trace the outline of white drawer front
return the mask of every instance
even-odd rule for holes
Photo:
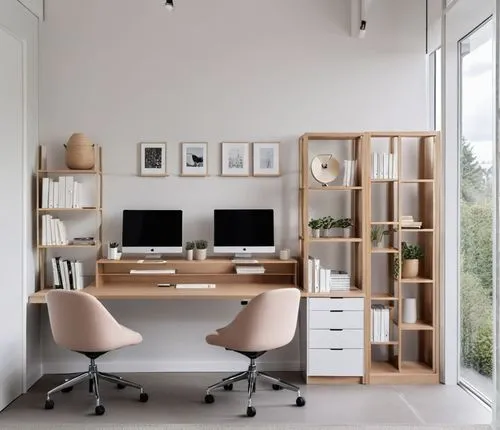
[[[364,313],[361,311],[338,311],[333,312],[329,311],[313,311],[309,313],[309,329],[336,329],[334,328],[342,329],[363,329],[364,325]]]
[[[349,348],[360,349],[364,348],[363,330],[346,330],[314,329],[309,331],[309,348]]]
[[[309,349],[308,374],[312,376],[363,376],[364,372],[364,349],[347,349],[339,350],[317,349]]]
[[[364,298],[310,298],[310,310],[349,310],[356,311],[354,310],[362,311],[364,308]]]

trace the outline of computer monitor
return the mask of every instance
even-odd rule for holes
[[[214,212],[214,253],[233,253],[243,257],[248,256],[252,253],[275,253],[274,234],[274,211],[271,209],[216,209]]]
[[[182,210],[123,210],[122,239],[122,249],[123,253],[136,253],[145,254],[151,258],[159,258],[162,253],[182,253],[183,248],[182,229]]]

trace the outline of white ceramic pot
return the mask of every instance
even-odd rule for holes
[[[352,228],[350,227],[346,228],[344,228],[343,231],[343,237],[345,238],[349,238],[353,236],[351,236],[352,234]]]
[[[417,319],[417,307],[416,298],[404,298],[403,301],[403,315],[402,317],[403,323],[412,324],[416,323]]]
[[[312,229],[312,237],[315,238],[319,238],[320,236],[320,229]]]
[[[108,259],[113,260],[119,260],[118,253],[119,255],[118,248],[111,248],[110,246],[108,253]]]
[[[194,252],[194,256],[195,260],[205,260],[207,256],[207,249],[195,249]]]
[[[194,259],[193,258],[194,250],[192,249],[188,249],[190,250],[186,250],[186,259],[190,261]]]

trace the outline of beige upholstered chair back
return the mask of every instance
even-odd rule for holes
[[[47,302],[50,324],[54,340],[59,346],[78,352],[106,352],[124,346],[124,327],[120,325],[100,302],[94,297],[86,293],[77,291],[54,290],[47,293]]]
[[[229,325],[222,329],[218,330],[219,335],[228,341],[228,346],[234,350],[255,352],[271,350],[281,347],[289,343],[293,338],[296,330],[300,298],[300,291],[296,288],[283,288],[263,293],[253,299],[236,317]]]

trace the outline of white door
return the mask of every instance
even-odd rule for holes
[[[30,188],[27,171],[27,155],[32,153],[34,135],[33,98],[33,71],[35,66],[34,49],[34,36],[37,25],[37,19],[15,0],[1,0],[0,5],[0,245],[0,260],[2,264],[0,282],[0,409],[2,409],[23,392],[25,382],[26,352],[26,289],[28,256],[31,247],[27,228],[31,223],[27,207],[28,197]]]

